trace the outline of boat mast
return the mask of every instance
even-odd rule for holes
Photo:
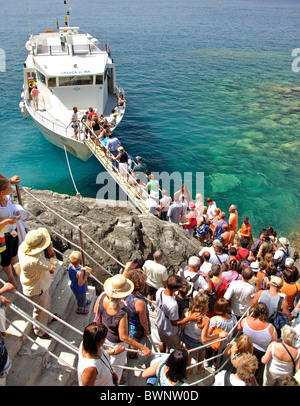
[[[70,25],[70,17],[69,19],[70,12],[69,14],[70,8],[68,6],[68,1],[66,0],[64,0],[64,3],[66,7],[66,12],[64,20],[65,25],[69,27]]]

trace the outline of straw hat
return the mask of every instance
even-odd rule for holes
[[[28,255],[34,255],[42,251],[48,247],[49,246],[51,242],[51,238],[47,229],[45,228],[37,228],[39,229],[29,231],[26,235],[25,240],[22,244],[22,248],[21,248],[24,253]]]
[[[134,286],[133,282],[123,276],[124,275],[117,274],[112,277],[107,279],[104,284],[104,290],[109,297],[112,298],[122,298],[127,296],[134,290]]]

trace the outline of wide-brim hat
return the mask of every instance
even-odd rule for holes
[[[26,234],[25,239],[21,246],[22,252],[23,252],[28,255],[34,255],[42,251],[48,247],[50,245],[51,241],[51,237],[47,229],[42,227],[35,230],[31,230]]]
[[[118,274],[112,277],[108,278],[104,283],[104,290],[109,297],[118,299],[119,298],[123,298],[127,296],[134,290],[134,286],[133,282],[122,275]]]

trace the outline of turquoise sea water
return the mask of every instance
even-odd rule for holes
[[[117,80],[125,90],[128,103],[126,115],[116,134],[126,148],[133,156],[142,155],[150,169],[156,172],[205,172],[205,197],[212,196],[220,207],[227,212],[230,204],[237,204],[240,215],[248,214],[256,232],[262,227],[272,224],[281,236],[293,230],[298,221],[300,180],[299,176],[300,74],[292,71],[292,51],[300,46],[299,18],[300,4],[299,0],[188,0],[136,0],[93,3],[92,7],[86,7],[78,0],[69,0],[71,25],[79,26],[101,40],[108,40],[117,68]],[[1,6],[0,48],[4,49],[6,58],[6,72],[0,72],[1,172],[7,175],[19,174],[23,185],[34,188],[49,189],[74,195],[75,191],[70,177],[64,152],[46,141],[30,119],[24,121],[18,107],[22,88],[22,68],[26,55],[24,45],[29,35],[29,26],[34,33],[55,28],[57,17],[62,26],[65,10],[62,0],[47,2],[35,0],[27,1],[17,0],[13,3],[7,2]],[[99,187],[95,180],[102,168],[94,157],[84,164],[69,155],[70,163],[76,185],[81,195],[95,197]]]

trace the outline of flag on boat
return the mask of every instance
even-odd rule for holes
[[[67,20],[67,15],[66,13],[64,20],[65,25],[68,25]]]
[[[56,26],[58,30],[59,28],[59,26],[58,19],[57,17]]]

